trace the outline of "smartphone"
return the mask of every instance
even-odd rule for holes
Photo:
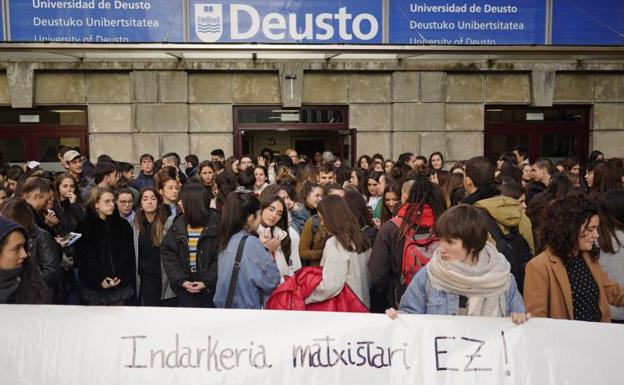
[[[68,246],[69,246],[79,239],[82,236],[80,235],[82,234],[78,233],[71,232],[61,238],[61,242],[63,242],[68,241],[67,247]]]
[[[286,237],[288,235],[286,231],[281,231],[283,232],[278,232],[280,233],[276,236],[281,240],[279,241],[283,241]]]

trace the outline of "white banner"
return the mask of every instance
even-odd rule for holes
[[[508,319],[402,315],[395,322],[383,315],[331,313],[161,308],[41,306],[0,305],[0,384],[60,385],[165,384],[359,384],[558,384],[621,384],[624,380],[624,368],[621,351],[624,346],[624,330],[623,326],[540,319],[532,319],[522,326],[516,326]]]

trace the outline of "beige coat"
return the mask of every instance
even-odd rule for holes
[[[572,292],[566,269],[560,258],[548,249],[532,259],[526,266],[524,288],[524,298],[526,309],[532,316],[559,319],[574,319]],[[611,322],[609,304],[616,306],[624,306],[624,287],[619,286],[616,282],[610,280],[597,261],[592,261],[588,254],[583,257],[599,288],[599,306],[602,316],[602,322]]]

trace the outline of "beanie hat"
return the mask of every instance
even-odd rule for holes
[[[15,222],[4,217],[0,216],[0,243],[4,242],[7,237],[11,233],[16,230],[21,231],[27,238],[27,233],[25,229],[21,226]]]

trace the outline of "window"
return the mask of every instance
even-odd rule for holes
[[[556,106],[552,108],[538,108],[518,106],[486,106],[485,117],[485,155],[493,159],[498,158],[501,152],[510,151],[516,146],[525,146],[529,151],[529,157],[532,161],[543,156],[556,162],[568,156],[577,156],[581,159],[587,159],[589,146],[589,106]]]
[[[60,146],[78,147],[83,154],[88,154],[87,137],[87,113],[86,108],[73,108],[51,107],[36,109],[22,109],[0,108],[0,159],[10,163],[21,163],[31,160],[36,160],[43,163],[58,163],[57,153]]]

